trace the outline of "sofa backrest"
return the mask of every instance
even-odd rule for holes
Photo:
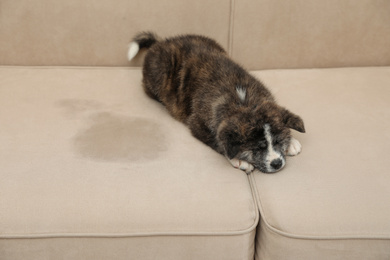
[[[78,0],[55,1],[49,0],[33,1],[29,0],[0,0],[0,65],[51,65],[74,66],[140,66],[143,57],[139,57],[129,64],[126,58],[127,46],[133,35],[138,31],[151,30],[164,37],[188,33],[201,34],[215,38],[229,53],[234,59],[249,69],[297,68],[390,65],[390,1],[386,0],[296,0],[292,1],[278,0],[220,0],[216,1],[202,0]]]

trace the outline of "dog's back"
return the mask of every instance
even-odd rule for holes
[[[158,42],[151,47],[146,55],[143,70],[143,85],[145,90],[148,95],[164,104],[172,115],[179,120],[186,123],[191,113],[195,94],[204,84],[204,79],[211,78],[213,71],[215,59],[220,58],[220,56],[226,56],[224,49],[214,41],[206,37],[190,35],[171,38]]]
[[[134,38],[139,40],[140,47],[145,41],[150,48],[146,55],[143,67],[143,85],[146,93],[151,97],[157,100],[165,105],[170,113],[177,119],[186,123],[192,111],[196,106],[199,109],[206,107],[214,100],[220,96],[230,94],[232,100],[227,100],[238,104],[249,101],[242,92],[237,95],[237,86],[246,85],[250,87],[254,85],[256,86],[250,91],[258,97],[273,99],[271,95],[258,81],[254,79],[241,67],[230,59],[225,51],[218,43],[211,39],[203,36],[189,35],[175,37],[164,40],[158,40],[158,37],[150,33],[141,33]],[[199,108],[195,103],[201,103]],[[260,100],[255,100],[256,105]]]

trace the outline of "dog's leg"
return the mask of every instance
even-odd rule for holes
[[[293,137],[292,136],[290,143],[290,144],[287,151],[287,155],[290,156],[294,156],[300,153],[302,148],[302,147],[299,141]]]
[[[234,167],[246,172],[248,174],[252,172],[254,170],[254,166],[251,164],[245,161],[240,160],[236,158],[232,158],[234,159],[229,159],[229,161],[232,165]]]

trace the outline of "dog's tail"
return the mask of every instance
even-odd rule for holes
[[[148,48],[150,47],[157,42],[161,40],[160,39],[157,35],[152,32],[139,32],[133,39],[129,46],[128,53],[128,59],[129,61],[133,59],[136,56],[140,49],[144,48]]]

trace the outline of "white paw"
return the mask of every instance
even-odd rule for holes
[[[232,159],[228,161],[232,164],[232,166],[246,172],[248,174],[250,173],[254,170],[254,166],[251,164],[245,161],[240,160],[235,158]]]
[[[296,139],[292,137],[290,143],[290,144],[287,151],[287,155],[290,156],[294,156],[300,153],[302,149],[302,147],[299,141]]]

